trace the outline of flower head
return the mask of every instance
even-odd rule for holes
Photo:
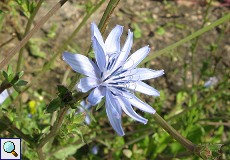
[[[147,119],[143,118],[135,112],[132,106],[134,106],[143,111],[154,114],[155,110],[150,106],[139,99],[134,94],[135,91],[154,96],[159,96],[159,92],[141,80],[145,80],[158,77],[164,74],[164,70],[153,70],[145,68],[136,68],[139,63],[147,56],[150,50],[149,46],[146,46],[138,50],[128,57],[133,43],[133,34],[129,29],[127,38],[122,48],[120,46],[120,38],[123,31],[123,27],[117,24],[114,29],[110,33],[104,43],[101,33],[95,24],[96,23],[92,23],[91,28],[93,49],[95,54],[96,64],[88,58],[79,54],[73,54],[66,52],[63,53],[63,60],[69,64],[73,70],[88,77],[81,78],[79,83],[75,87],[82,92],[86,92],[93,89],[88,97],[88,102],[94,105],[98,104],[104,96],[105,99],[106,112],[110,122],[115,131],[120,135],[125,135],[121,125],[121,120],[122,110],[133,119],[145,124],[147,123]]]

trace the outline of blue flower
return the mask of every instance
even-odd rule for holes
[[[9,96],[8,91],[5,89],[0,95],[0,104],[2,104]]]
[[[133,119],[145,124],[147,123],[147,119],[143,118],[135,112],[132,106],[134,106],[143,111],[153,114],[156,112],[153,108],[136,97],[133,92],[137,91],[152,96],[160,96],[159,92],[141,80],[145,80],[158,77],[164,74],[164,70],[153,70],[145,68],[136,68],[139,63],[147,56],[150,50],[149,46],[146,46],[138,50],[128,57],[133,43],[133,34],[129,29],[128,35],[123,47],[120,47],[120,38],[123,31],[123,27],[117,24],[114,29],[110,33],[104,43],[101,33],[94,22],[91,26],[92,38],[92,44],[96,60],[96,64],[90,59],[80,54],[73,54],[66,52],[63,53],[63,60],[67,62],[71,67],[75,71],[86,76],[86,77],[80,79],[79,83],[75,87],[82,92],[86,92],[92,89],[92,90],[88,97],[88,100],[93,106],[99,103],[104,96],[105,99],[106,112],[110,122],[115,131],[121,136],[123,136],[124,132],[122,128],[121,121],[122,110]]]

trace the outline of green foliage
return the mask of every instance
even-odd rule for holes
[[[29,18],[34,9],[36,5],[35,0],[16,0],[16,1],[21,7],[24,14],[27,18]]]
[[[134,38],[139,39],[137,38],[141,38],[142,34],[142,32],[140,28],[137,23],[133,23],[132,25],[134,36]]]

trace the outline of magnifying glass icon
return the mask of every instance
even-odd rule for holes
[[[3,148],[5,152],[13,154],[16,158],[18,155],[15,150],[15,146],[13,142],[9,141],[8,141],[3,144]]]

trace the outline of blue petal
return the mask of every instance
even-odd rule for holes
[[[103,72],[105,68],[106,62],[105,54],[104,50],[98,41],[96,37],[93,37],[92,40],[93,48],[95,55],[96,60],[99,68],[101,72]]]
[[[122,65],[123,65],[127,58],[130,52],[133,42],[133,34],[129,29],[128,34],[128,36],[124,45],[119,55],[113,68],[111,72],[115,71],[116,69]]]
[[[96,37],[97,40],[102,47],[104,51],[105,50],[104,46],[104,42],[101,34],[96,24],[93,22],[91,25],[91,30],[92,38],[95,37]]]
[[[115,27],[110,33],[107,38],[105,42],[106,54],[111,55],[109,54],[120,53],[120,38],[123,31],[123,26],[117,25]]]
[[[120,105],[123,111],[129,116],[135,120],[140,122],[144,124],[146,124],[148,120],[142,117],[135,112],[132,107],[128,100],[127,100],[124,98],[120,96],[117,98]]]
[[[120,107],[116,102],[113,97],[112,93],[108,90],[107,89],[106,96],[106,112],[111,125],[118,134],[118,135],[123,136],[124,134],[124,132],[121,125],[121,111]]]
[[[76,87],[80,92],[84,92],[84,93],[88,91],[93,88],[97,87],[99,84],[99,80],[94,78],[88,77],[84,77],[86,78],[81,78],[79,82],[76,86]]]
[[[156,112],[153,108],[139,99],[134,95],[130,93],[126,92],[123,92],[123,94],[124,98],[125,98],[134,106],[138,108],[143,111],[153,114]],[[133,96],[130,98],[128,97]],[[127,97],[129,98],[126,98]]]
[[[155,96],[160,96],[160,95],[159,91],[158,91],[152,87],[148,85],[141,81],[136,81],[138,82],[128,83],[126,86],[127,88],[131,90],[143,93],[148,95]]]
[[[73,70],[79,73],[87,76],[97,78],[95,77],[100,77],[100,71],[98,67],[96,66],[94,62],[85,56],[78,54],[73,54],[66,52],[64,52],[63,55],[63,60],[70,65]]]
[[[92,105],[94,106],[94,105],[98,104],[105,95],[105,87],[100,86],[96,88],[89,94],[88,98],[88,102]]]
[[[132,69],[136,67],[148,54],[150,50],[149,46],[146,46],[138,50],[129,57],[125,63],[123,67],[123,69]]]

